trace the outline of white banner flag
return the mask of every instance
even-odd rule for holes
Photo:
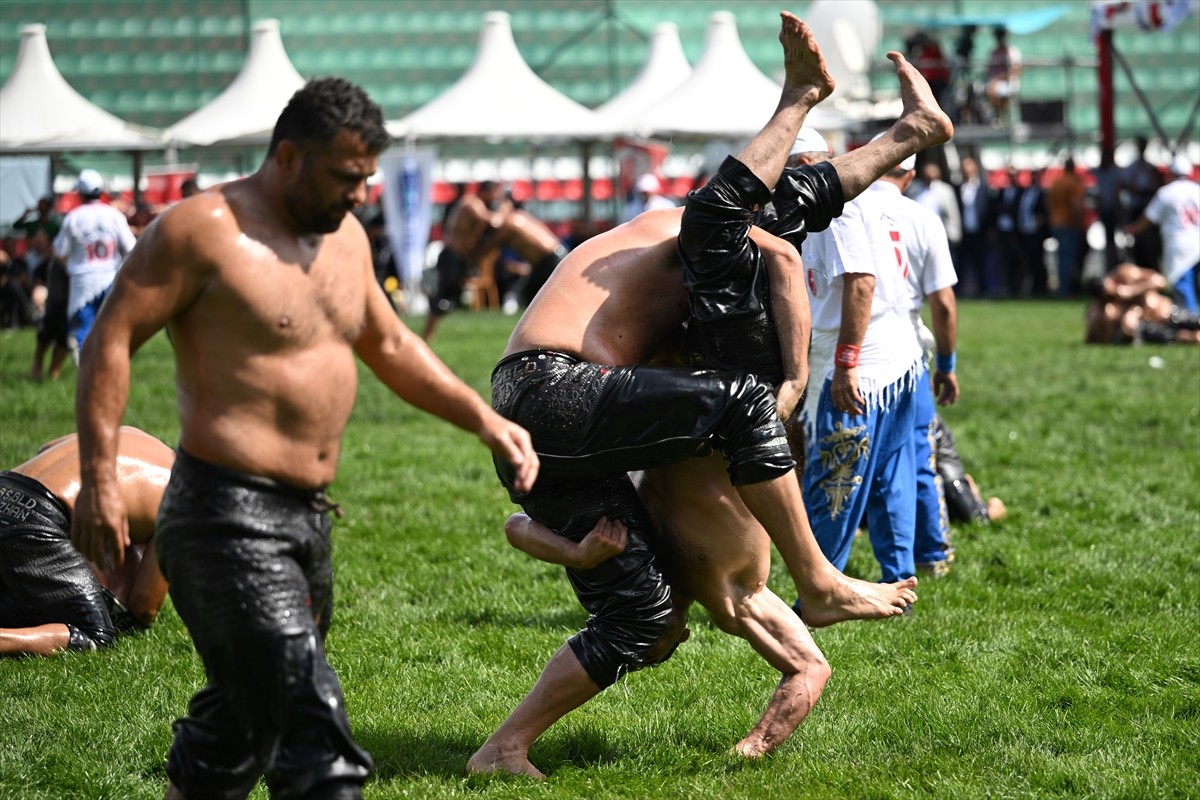
[[[1163,32],[1170,31],[1192,12],[1200,8],[1200,0],[1094,0],[1091,11],[1092,31],[1093,37],[1102,30],[1115,29],[1136,28],[1144,31]]]
[[[422,273],[424,269],[432,216],[432,174],[436,153],[433,149],[422,148],[384,154],[379,164],[384,174],[383,208],[389,237],[391,241],[399,275],[407,293],[411,296],[419,295]]]

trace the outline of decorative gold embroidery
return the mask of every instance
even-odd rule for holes
[[[828,476],[819,482],[826,495],[832,519],[837,519],[845,508],[852,493],[862,482],[862,476],[854,474],[858,459],[868,457],[870,448],[870,437],[865,435],[866,425],[845,429],[841,422],[835,422],[833,432],[821,439],[818,448],[822,467]]]

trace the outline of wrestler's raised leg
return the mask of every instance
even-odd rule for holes
[[[917,600],[914,589],[918,583],[915,577],[889,584],[866,582],[846,576],[829,563],[817,544],[810,527],[799,485],[792,472],[767,481],[736,487],[742,500],[767,531],[786,564],[796,586],[801,606],[804,610],[804,622],[815,628],[849,620],[884,618],[903,614],[906,607]]]
[[[953,134],[953,125],[937,103],[927,81],[899,52],[891,51],[887,55],[894,63],[899,81],[903,108],[901,116],[882,136],[851,152],[836,157],[831,160],[841,180],[844,196],[847,201],[857,196],[871,184],[904,159],[929,147],[948,141]]]
[[[810,109],[830,94],[835,86],[816,41],[806,24],[785,10],[781,15],[781,29],[779,37],[784,53],[784,83],[777,109],[764,127],[738,155],[738,160],[748,168],[768,187],[774,186],[783,170],[789,150]]]

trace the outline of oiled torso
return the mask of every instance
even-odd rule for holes
[[[182,447],[193,456],[308,488],[330,483],[335,473],[339,442],[353,405],[356,389],[356,367],[352,347],[365,326],[367,243],[360,225],[349,215],[335,234],[297,236],[257,209],[243,182],[186,209],[193,225],[187,249],[204,284],[192,303],[168,326],[176,352]]]

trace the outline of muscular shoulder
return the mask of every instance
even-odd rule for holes
[[[182,201],[161,213],[147,229],[144,235],[152,241],[156,249],[195,253],[203,251],[207,245],[222,240],[236,225],[230,203],[220,191],[199,194]]]

